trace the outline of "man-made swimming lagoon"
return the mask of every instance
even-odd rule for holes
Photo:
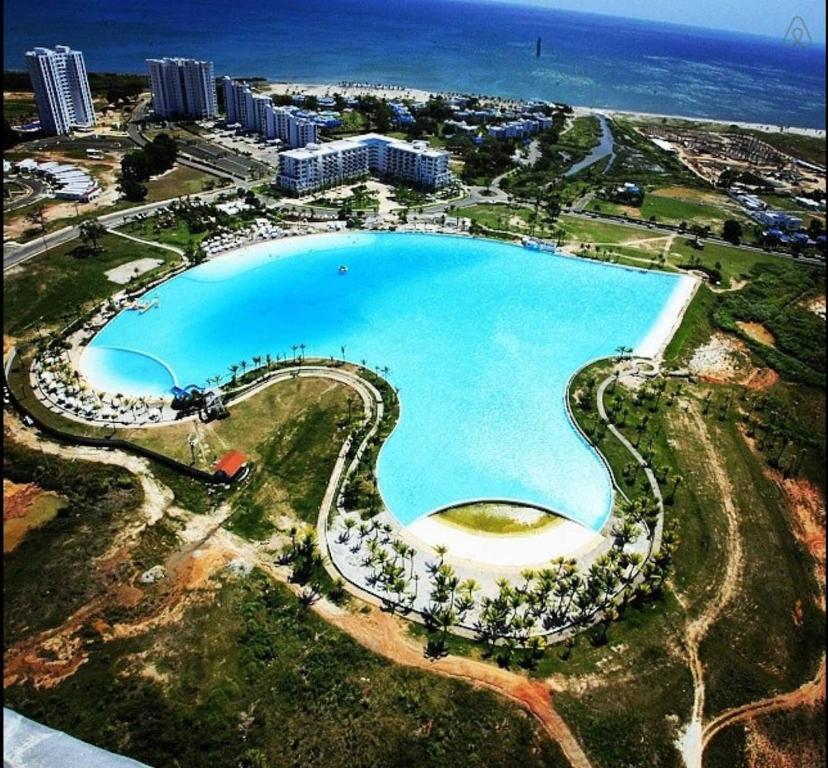
[[[495,241],[439,235],[361,232],[303,237],[254,245],[192,268],[149,292],[144,300],[155,305],[147,311],[124,310],[97,334],[81,356],[81,371],[96,389],[133,395],[168,395],[172,386],[205,385],[209,377],[230,375],[229,366],[257,357],[293,356],[292,346],[303,344],[306,357],[343,358],[387,371],[387,379],[400,390],[400,421],[382,449],[378,463],[379,487],[388,509],[404,525],[446,506],[477,499],[512,500],[550,509],[598,532],[607,520],[612,504],[612,483],[603,462],[572,425],[565,406],[566,387],[572,374],[591,360],[613,354],[623,345],[642,355],[653,355],[668,337],[693,288],[691,277],[619,267]]]

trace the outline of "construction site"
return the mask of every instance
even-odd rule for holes
[[[639,127],[638,131],[666,151],[675,153],[684,165],[708,183],[717,184],[725,171],[748,174],[756,178],[750,186],[772,188],[777,191],[795,194],[812,192],[816,190],[825,191],[825,169],[785,153],[755,135],[733,132],[718,132],[696,128],[685,128],[657,125],[647,125]]]

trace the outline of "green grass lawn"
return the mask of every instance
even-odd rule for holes
[[[223,453],[231,449],[241,450],[254,460],[255,471],[251,480],[233,502],[236,511],[230,525],[237,533],[253,537],[262,536],[272,528],[272,521],[283,515],[310,523],[314,522],[337,455],[346,434],[348,401],[355,396],[348,387],[321,379],[297,379],[271,385],[256,395],[230,407],[230,417],[204,425],[185,423],[154,429],[119,429],[119,436],[186,463],[192,462],[187,438],[196,430],[200,441],[196,465],[208,471]]]
[[[530,224],[531,209],[520,206],[509,206],[505,204],[482,204],[465,207],[460,210],[460,215],[470,219],[489,229],[515,230],[528,232]],[[513,219],[519,219],[521,224],[513,223]]]
[[[196,233],[190,233],[189,229],[183,220],[177,219],[172,227],[155,227],[156,217],[151,217],[142,220],[131,222],[119,228],[119,231],[135,236],[182,248],[186,248],[191,242],[197,244],[209,236],[211,232],[207,231]]]
[[[147,257],[160,259],[165,263],[156,270],[141,276],[141,280],[145,281],[177,260],[177,256],[169,251],[138,243],[107,233],[101,240],[102,251],[90,256],[78,240],[71,241],[29,261],[5,275],[3,292],[4,302],[4,332],[14,336],[33,330],[38,323],[48,326],[58,322],[66,315],[74,317],[86,307],[124,288],[106,278],[105,272],[126,262]]]
[[[692,247],[692,241],[686,238],[678,237],[674,241],[670,253],[670,261],[675,264],[688,264],[692,258],[698,258],[701,265],[710,268],[716,268],[717,263],[722,276],[722,287],[729,287],[734,280],[743,279],[756,264],[776,264],[781,262],[779,257],[759,251],[748,250],[728,245],[706,241],[702,250]]]
[[[647,194],[640,208],[623,205],[593,197],[586,207],[587,210],[617,215],[626,215],[632,218],[648,221],[654,216],[657,223],[664,223],[676,225],[682,222],[692,225],[709,226],[714,233],[719,234],[725,219],[736,219],[746,227],[750,224],[750,220],[731,204],[726,197],[720,195],[721,205],[711,204],[710,200],[716,196],[709,194],[700,195],[697,190],[688,188],[680,195],[659,195],[657,191]]]
[[[216,177],[196,169],[184,166],[176,166],[173,170],[159,178],[151,180],[146,184],[147,190],[146,202],[154,202],[189,195],[200,192],[219,182]]]
[[[589,220],[568,216],[564,214],[558,220],[559,225],[565,234],[567,240],[572,238],[580,242],[617,244],[629,240],[637,240],[659,236],[659,232],[649,233],[644,229],[595,220]]]

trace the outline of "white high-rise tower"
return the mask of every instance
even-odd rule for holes
[[[153,110],[157,116],[167,118],[193,117],[197,119],[214,117],[218,114],[213,62],[178,58],[147,59],[153,102]]]
[[[68,134],[73,128],[80,127],[87,128],[95,125],[95,116],[88,79],[82,52],[73,50],[67,46],[59,45],[53,50],[39,47],[25,54],[43,131],[48,134]]]

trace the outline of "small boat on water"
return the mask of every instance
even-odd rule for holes
[[[348,271],[348,266],[346,265],[340,265],[338,269],[339,274],[346,274]]]

